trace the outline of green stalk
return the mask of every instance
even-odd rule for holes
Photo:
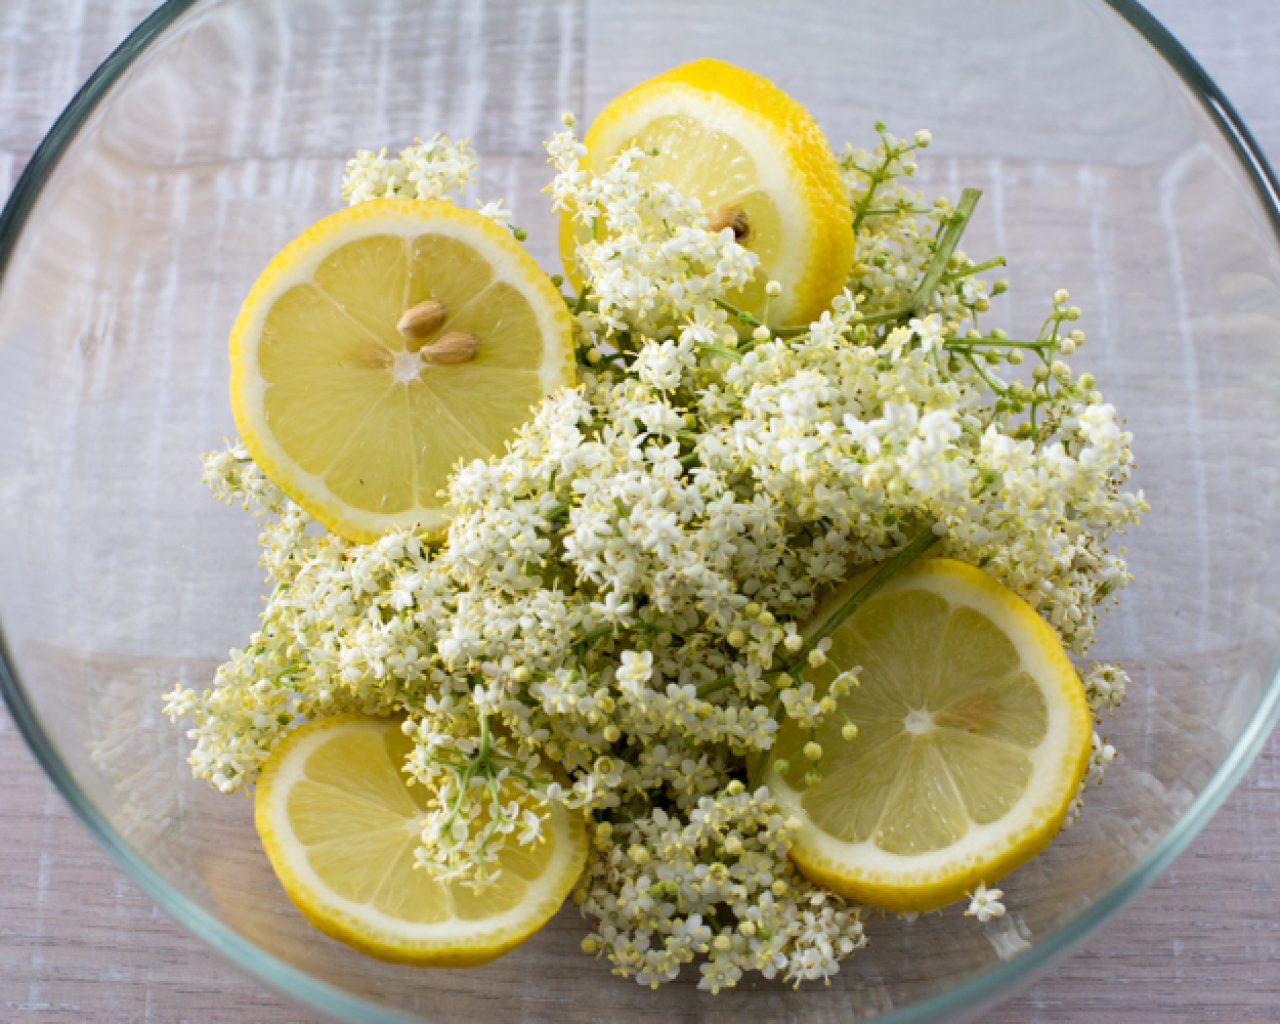
[[[879,567],[868,580],[848,597],[844,601],[807,640],[788,667],[795,669],[804,664],[809,652],[815,649],[820,642],[833,634],[852,614],[889,581],[922,555],[940,539],[930,525]]]
[[[726,347],[710,343],[697,343],[695,346],[696,350],[702,353],[721,357],[728,358],[734,361],[741,361],[743,357],[742,353]]]
[[[966,228],[981,195],[981,190],[967,188],[962,191],[961,197],[952,215],[940,234],[937,245],[920,283],[906,305],[900,308],[862,315],[854,322],[866,325],[875,325],[900,321],[921,313],[928,304],[940,283],[948,278],[946,268]]]
[[[864,217],[871,216],[883,216],[909,214],[922,215],[934,212],[932,208],[919,208],[908,206],[902,207],[891,207],[869,208],[862,211]]]
[[[752,314],[737,307],[723,298],[717,298],[713,300],[715,305],[729,313],[735,318],[741,322],[750,326],[755,327],[761,325],[761,321]]]
[[[998,256],[981,263],[973,265],[962,270],[955,271],[944,275],[943,281],[948,282],[957,280],[997,267],[1003,267],[1007,265],[1004,257]]]
[[[749,312],[741,309],[721,298],[713,299],[715,305],[729,313],[741,323],[751,327],[768,326],[764,322]],[[775,337],[782,338],[796,337],[807,333],[810,329],[810,325],[792,325],[768,328]]]
[[[951,217],[942,232],[930,263],[922,280],[906,307],[909,315],[917,315],[928,305],[944,275],[948,264],[971,218],[982,193],[979,189],[967,188],[962,191],[961,196]]]
[[[978,338],[958,338],[945,342],[944,346],[951,350],[962,350],[977,346],[1019,348],[1041,350],[1052,345],[1052,341],[1028,341],[986,337]]]
[[[890,177],[888,170],[893,161],[907,151],[898,151],[886,146],[885,154],[878,167],[873,170],[868,170],[854,165],[857,170],[870,178],[867,189],[855,206],[853,212],[852,231],[856,236],[864,220],[872,208],[871,204],[881,183]],[[883,140],[886,136],[878,124],[877,128]]]
[[[810,638],[792,660],[788,662],[783,671],[792,672],[803,666],[809,652],[830,635],[863,604],[891,579],[922,555],[940,539],[930,525],[881,565],[865,583],[849,596]],[[697,695],[704,698],[730,684],[732,678],[725,676],[698,687]],[[780,691],[775,690],[770,699],[771,704],[776,700]]]
[[[979,363],[975,358],[971,350],[963,350],[962,353],[966,360],[979,376],[983,379],[993,392],[999,396],[1004,396],[1007,392],[1007,388],[1000,385]]]

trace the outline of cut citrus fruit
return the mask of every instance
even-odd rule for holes
[[[771,306],[771,319],[779,323],[801,323],[816,318],[845,284],[852,267],[854,240],[850,210],[835,159],[820,127],[808,111],[765,78],[723,61],[703,59],[677,67],[638,85],[614,99],[599,113],[583,141],[587,150],[584,167],[601,174],[626,148],[638,147],[653,154],[644,163],[645,173],[674,185],[684,195],[698,199],[713,226],[731,227],[744,245],[758,255],[761,265],[753,281],[732,301],[746,309],[759,312],[768,280],[778,280],[784,290]],[[561,219],[561,253],[569,278],[580,288],[574,254],[577,243],[590,236],[590,228],[566,212]]]
[[[232,407],[243,442],[268,478],[327,527],[351,540],[368,541],[394,526],[416,527],[438,535],[448,522],[439,494],[456,462],[496,454],[541,398],[573,379],[572,320],[558,291],[508,231],[475,212],[446,203],[396,198],[363,202],[322,219],[284,248],[262,273],[242,307],[230,337]]]
[[[407,786],[402,767],[411,747],[397,720],[348,715],[314,721],[286,737],[265,764],[257,785],[254,819],[265,851],[288,896],[311,923],[330,936],[380,959],[426,966],[469,966],[493,959],[527,939],[558,911],[583,869],[588,849],[583,817],[555,803],[538,846],[510,846],[500,854],[500,873],[491,885],[479,890],[434,880],[414,862],[426,806],[421,786]]]
[[[1079,678],[1050,627],[1019,597],[976,568],[945,558],[916,563],[892,579],[833,632],[828,664],[805,674],[822,692],[841,669],[860,668],[859,681],[812,737],[791,723],[783,726],[775,749],[785,771],[770,767],[767,780],[783,807],[802,823],[790,855],[805,876],[852,899],[900,911],[928,911],[956,900],[982,882],[993,882],[1041,850],[1058,830],[1080,783],[1090,750],[1091,718]],[[804,746],[812,739],[821,746],[821,780],[806,786]],[[844,740],[845,716],[858,728],[856,738]],[[841,601],[839,594],[823,608],[831,610]]]

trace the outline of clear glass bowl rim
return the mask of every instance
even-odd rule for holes
[[[50,741],[25,694],[0,624],[0,691],[19,730],[37,760],[81,822],[124,871],[171,917],[251,976],[320,1012],[350,1021],[380,1024],[417,1024],[418,1019],[367,1002],[279,960],[247,940],[154,873],[115,831],[83,792]],[[1081,942],[1150,885],[1199,833],[1244,775],[1280,718],[1280,655],[1266,689],[1229,754],[1179,820],[1113,888],[1067,924],[1013,959],[993,966],[956,987],[876,1019],[885,1024],[914,1024],[972,1011],[1008,995]],[[18,237],[47,180],[92,112],[136,59],[198,0],[167,0],[132,31],[83,84],[34,152],[0,215],[0,286]],[[1280,243],[1280,183],[1246,125],[1219,87],[1180,42],[1136,0],[1101,0],[1137,31],[1177,74],[1224,137],[1246,173]]]

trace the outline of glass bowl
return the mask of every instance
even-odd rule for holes
[[[1280,547],[1275,514],[1280,448],[1280,256],[1275,181],[1238,118],[1193,60],[1136,3],[1071,0],[1052,7],[1004,0],[967,4],[710,0],[513,2],[172,1],[147,20],[86,84],[30,162],[0,222],[0,614],[5,698],[36,756],[90,830],[162,907],[242,967],[304,1002],[350,1020],[730,1020],[921,1020],[970,1011],[1009,992],[1132,899],[1190,841],[1245,769],[1275,720],[1280,689]],[[199,686],[254,625],[262,585],[252,522],[212,500],[200,484],[197,457],[232,432],[225,337],[242,297],[267,259],[303,226],[336,207],[342,162],[358,146],[398,145],[436,130],[472,138],[482,157],[481,193],[506,196],[545,267],[556,266],[541,143],[565,108],[589,116],[626,85],[700,55],[722,56],[771,76],[816,112],[833,141],[866,142],[878,117],[902,134],[927,125],[936,141],[921,163],[920,185],[931,194],[975,184],[986,192],[964,245],[973,254],[1006,253],[1013,286],[995,321],[1034,330],[1051,290],[1071,288],[1092,341],[1079,357],[1129,418],[1152,511],[1129,545],[1136,582],[1103,627],[1096,655],[1125,662],[1134,679],[1131,699],[1107,728],[1121,755],[1075,828],[1008,881],[1011,915],[986,930],[953,914],[871,923],[872,947],[849,962],[831,987],[753,983],[718,998],[695,991],[691,978],[650,993],[577,952],[583,925],[572,908],[507,958],[475,971],[424,971],[371,961],[318,934],[291,909],[258,848],[247,800],[218,797],[188,776],[183,735],[161,716],[161,695],[177,680]]]

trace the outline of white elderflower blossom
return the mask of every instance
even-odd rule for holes
[[[1083,681],[1087,698],[1095,717],[1100,717],[1105,714],[1111,714],[1125,699],[1130,681],[1128,675],[1121,667],[1111,664],[1095,664],[1091,670],[1083,675]]]
[[[645,173],[646,153],[636,147],[624,151],[604,173],[596,175],[583,169],[581,162],[586,150],[574,135],[571,117],[546,146],[557,173],[550,187],[554,208],[569,213],[582,227],[585,240],[577,246],[576,264],[595,305],[592,313],[593,341],[614,340],[623,332],[654,336],[674,324],[698,324],[702,344],[736,343],[736,333],[715,301],[748,284],[756,272],[758,256],[735,241],[732,230],[711,231],[701,204]]]
[[[994,919],[1004,916],[1006,909],[1002,901],[1004,894],[1000,888],[989,888],[981,882],[971,896],[970,904],[963,914],[967,917],[975,917],[979,922],[984,924]]]
[[[417,139],[394,158],[389,158],[385,148],[377,152],[363,150],[347,163],[342,184],[342,196],[352,205],[375,198],[406,197],[424,200],[438,200],[461,194],[474,183],[478,162],[468,140],[453,141],[447,136],[437,133],[426,140]],[[481,211],[492,217],[499,213],[498,204],[490,204]]]
[[[277,740],[299,721],[349,711],[399,716],[412,746],[404,768],[429,801],[417,858],[430,873],[481,887],[500,876],[503,849],[541,843],[555,801],[591,815],[594,847],[577,896],[595,930],[582,947],[644,985],[661,985],[697,961],[698,987],[717,993],[752,971],[793,982],[828,978],[865,941],[860,910],[800,878],[786,856],[794,824],[782,819],[767,788],[747,788],[747,767],[765,758],[783,721],[808,731],[832,721],[843,742],[857,742],[857,726],[834,715],[860,668],[838,663],[829,641],[810,643],[802,627],[830,588],[925,536],[938,552],[978,565],[1023,596],[1077,654],[1088,650],[1099,610],[1129,578],[1112,542],[1146,509],[1141,494],[1128,491],[1132,438],[1089,374],[1076,374],[1062,361],[1086,341],[1065,293],[1054,296],[1044,328],[1032,339],[977,327],[1002,282],[988,286],[968,256],[938,251],[940,231],[958,215],[949,201],[930,203],[901,184],[929,134],[899,140],[881,128],[879,146],[840,158],[859,242],[849,285],[812,324],[768,325],[767,306],[782,290],[768,282],[763,320],[735,307],[731,297],[756,274],[756,257],[727,231],[712,232],[698,203],[649,175],[647,155],[632,149],[599,174],[586,171],[571,117],[546,146],[556,172],[550,193],[584,230],[575,256],[583,289],[573,300],[583,369],[579,384],[544,399],[502,453],[458,467],[447,489],[452,525],[438,547],[403,529],[361,546],[327,533],[269,483],[238,443],[205,457],[205,480],[218,498],[256,513],[271,591],[257,632],[220,667],[208,690],[174,687],[165,712],[190,723],[193,772],[228,793],[251,784]],[[391,158],[362,151],[348,166],[343,195],[352,203],[387,194],[437,198],[461,192],[475,177],[471,148],[438,135]],[[1119,705],[1128,678],[1114,665],[1085,673],[1086,694],[1096,716]],[[833,744],[813,740],[786,770],[817,778]],[[978,887],[968,912],[984,921],[1003,913],[1000,890]],[[1096,782],[1116,751],[1096,735],[1087,782]],[[507,208],[494,202],[480,212],[510,227]],[[932,264],[937,287],[917,295]]]

